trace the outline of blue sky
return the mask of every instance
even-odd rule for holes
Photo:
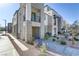
[[[8,3],[6,4],[2,4],[1,2],[0,7],[0,26],[4,26],[5,24],[4,20],[2,19],[6,19],[8,24],[8,22],[12,22],[12,18],[15,11],[16,10],[19,8],[19,4],[14,3],[12,4]]]
[[[66,21],[71,24],[76,20],[79,20],[79,4],[75,3],[60,3],[58,4],[54,3],[52,4],[48,4],[51,8],[55,9]]]
[[[55,9],[65,20],[71,24],[76,20],[79,20],[79,4],[74,3],[76,4],[61,3],[56,3],[58,4],[54,3],[51,3],[53,4],[48,4],[51,8]],[[8,3],[10,4],[0,4],[0,22],[1,26],[4,26],[5,23],[4,22],[2,19],[6,19],[7,21],[7,23],[12,21],[12,18],[15,11],[19,8],[19,4],[14,3],[12,4]]]

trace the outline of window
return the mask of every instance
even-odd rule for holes
[[[56,19],[54,19],[54,25],[56,25]]]
[[[56,15],[53,15],[54,19],[54,25],[56,25]]]
[[[51,8],[47,7],[47,11],[50,11],[50,9]]]
[[[25,16],[24,14],[23,19],[25,22]]]
[[[31,22],[32,21],[36,21],[36,13],[32,12]]]
[[[54,28],[54,34],[56,34],[56,28]]]
[[[39,13],[36,14],[35,12],[32,12],[31,17],[31,21],[40,22],[41,22],[41,17]]]

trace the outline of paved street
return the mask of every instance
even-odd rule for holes
[[[12,44],[7,36],[0,36],[0,56],[18,56],[19,55]]]

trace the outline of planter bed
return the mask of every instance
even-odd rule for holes
[[[63,45],[56,43],[58,42],[52,42],[51,40],[47,40],[42,42],[45,43],[48,50],[52,51],[53,52],[54,51],[61,54],[61,55],[72,56],[79,56],[79,50],[75,48],[67,46],[68,45]]]

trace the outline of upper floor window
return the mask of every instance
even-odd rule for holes
[[[47,7],[47,11],[50,11],[50,9],[51,8]]]
[[[23,19],[25,22],[25,16],[24,14]]]
[[[57,29],[55,27],[54,29],[54,33],[56,36],[56,33]]]
[[[53,15],[54,19],[54,25],[56,25],[56,15]]]
[[[36,13],[32,12],[31,17],[31,21],[35,21],[36,19]]]
[[[31,17],[31,21],[40,22],[40,17],[41,19],[40,15],[34,12],[32,12]]]

